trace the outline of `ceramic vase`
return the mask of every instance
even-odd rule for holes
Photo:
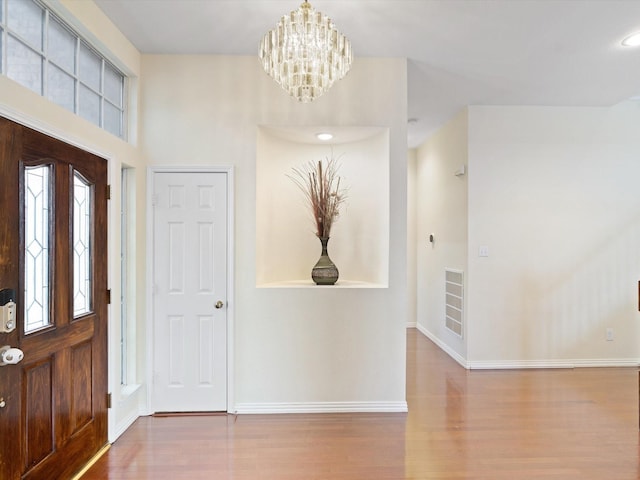
[[[319,237],[322,247],[321,255],[318,261],[312,269],[312,280],[318,285],[334,285],[338,279],[339,275],[338,269],[330,258],[327,251],[327,245],[330,237]]]

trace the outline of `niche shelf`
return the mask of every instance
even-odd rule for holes
[[[256,285],[261,288],[388,288],[389,260],[389,130],[383,127],[329,127],[325,126],[293,127],[259,126],[257,134],[256,170]],[[348,189],[348,198],[333,228],[327,251],[340,271],[340,277],[335,286],[317,287],[310,278],[311,269],[320,256],[321,249],[304,195],[288,176],[293,169],[309,162],[328,159],[332,154],[340,160],[339,174]],[[316,140],[315,133],[329,130],[334,136],[330,142]]]

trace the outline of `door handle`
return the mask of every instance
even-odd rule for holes
[[[20,349],[11,347],[7,345],[0,348],[0,366],[11,365],[19,363],[24,357],[24,353]]]
[[[218,309],[222,308],[224,305],[224,303],[220,300],[218,300],[215,305],[215,308]]]

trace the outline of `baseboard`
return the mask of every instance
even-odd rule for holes
[[[564,360],[528,360],[506,361],[474,361],[468,362],[468,369],[552,369],[594,368],[634,367],[638,367],[639,363],[638,359],[568,359]]]
[[[466,359],[460,355],[456,352],[434,335],[425,328],[419,324],[416,325],[417,330],[428,338],[460,365],[466,369],[469,369]]]
[[[474,361],[468,362],[468,369],[473,370],[489,370],[493,369],[498,370],[529,369],[571,369],[575,367],[575,363],[571,361],[529,360],[519,360],[515,361]]]
[[[417,322],[409,322],[406,324],[406,328],[408,329],[411,328],[417,328]]]
[[[117,425],[115,427],[115,432],[109,432],[109,438],[111,443],[115,442],[139,417],[140,415],[136,413],[133,413],[126,418]]]
[[[502,361],[498,360],[482,361],[468,361],[418,323],[416,326],[417,330],[428,338],[460,365],[467,369],[473,370],[488,369],[504,370],[515,369],[560,369],[583,368],[591,368],[636,367],[640,366],[640,359],[635,358],[629,359],[574,359],[552,360],[510,360]]]
[[[588,367],[590,368],[599,367],[603,368],[612,367],[640,367],[640,361],[639,357],[634,359],[595,359],[573,360],[574,366],[576,368]]]
[[[409,410],[406,401],[400,401],[396,402],[311,402],[289,403],[244,403],[236,404],[235,414],[274,414],[297,413],[405,413]]]

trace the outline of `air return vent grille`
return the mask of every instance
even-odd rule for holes
[[[458,336],[462,337],[463,329],[463,305],[464,279],[462,271],[447,268],[445,271],[445,324],[447,328]]]

